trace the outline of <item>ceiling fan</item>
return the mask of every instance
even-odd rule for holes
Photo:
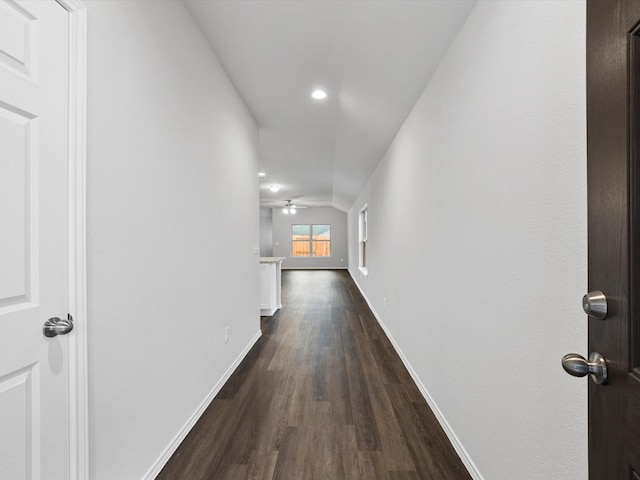
[[[282,211],[285,214],[295,214],[297,209],[307,208],[308,207],[300,206],[296,206],[294,203],[293,205],[291,200],[286,200],[285,206]]]

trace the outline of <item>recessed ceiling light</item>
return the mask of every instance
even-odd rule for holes
[[[260,177],[265,177],[266,175],[266,173],[264,172],[259,172],[258,175]]]
[[[280,186],[276,184],[273,184],[269,186],[269,189],[274,193],[279,191],[280,190]]]
[[[313,99],[320,100],[327,98],[327,94],[326,91],[319,89],[317,89],[313,91],[311,95]]]

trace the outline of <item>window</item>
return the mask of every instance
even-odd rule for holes
[[[330,225],[292,225],[291,246],[292,257],[329,257],[331,253]]]
[[[366,275],[368,273],[367,266],[367,239],[368,221],[367,214],[368,208],[366,204],[360,211],[359,216],[359,267],[362,272]]]

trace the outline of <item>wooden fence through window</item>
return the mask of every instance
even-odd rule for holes
[[[313,237],[313,254],[310,256],[310,243],[308,235],[292,235],[292,257],[303,256],[326,257],[330,256],[330,237],[326,235],[318,235]]]

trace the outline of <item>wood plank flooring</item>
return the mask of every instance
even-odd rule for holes
[[[205,412],[157,478],[161,479],[258,480],[458,480],[471,478],[346,270],[322,271],[283,271],[283,309],[273,317],[262,318],[263,335]]]

